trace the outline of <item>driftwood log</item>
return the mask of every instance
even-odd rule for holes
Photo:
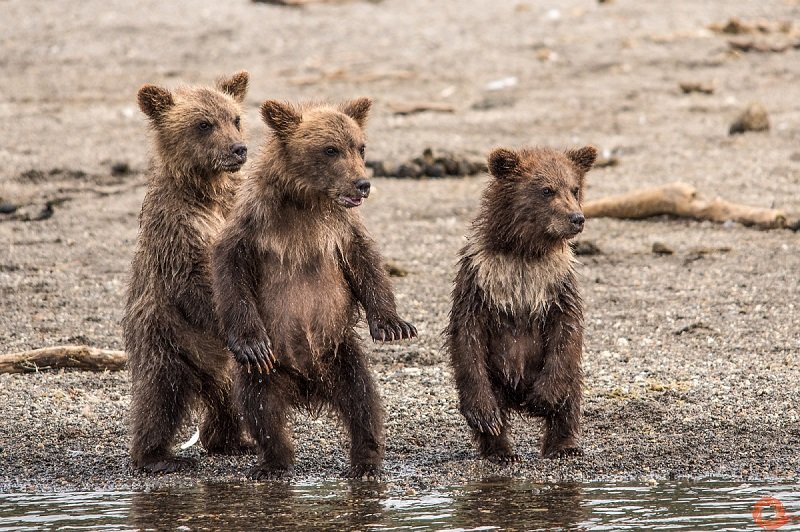
[[[734,203],[718,198],[711,200],[701,198],[694,187],[684,183],[676,182],[667,185],[639,190],[624,194],[587,202],[584,206],[584,213],[587,218],[600,217],[607,217],[623,219],[642,219],[655,216],[666,215],[723,223],[727,221],[734,221],[744,225],[767,229],[788,227],[793,224],[789,223],[785,214],[779,210],[755,207]]]
[[[63,368],[72,368],[93,371],[115,371],[124,369],[128,358],[124,351],[108,350],[84,346],[67,345],[42,348],[29,351],[0,355],[0,373],[24,373]]]

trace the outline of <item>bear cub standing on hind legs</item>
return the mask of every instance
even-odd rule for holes
[[[380,474],[384,455],[383,416],[378,395],[355,330],[362,304],[373,340],[390,341],[416,337],[415,327],[399,318],[389,278],[380,257],[355,208],[369,195],[370,184],[365,177],[365,139],[363,130],[372,101],[362,97],[335,108],[323,105],[296,106],[268,100],[261,107],[262,116],[273,132],[237,195],[237,203],[213,251],[213,277],[215,304],[229,348],[239,363],[236,388],[245,423],[258,448],[258,462],[249,475],[256,479],[281,477],[289,473],[295,460],[286,418],[294,408],[303,407],[315,410],[327,405],[339,414],[351,439],[349,478],[375,477]]]
[[[242,451],[240,424],[231,395],[233,363],[218,333],[218,324],[213,308],[209,267],[209,248],[231,206],[238,171],[247,159],[240,117],[250,75],[243,70],[229,78],[218,80],[216,89],[201,87],[181,88],[173,92],[149,84],[138,91],[139,108],[149,117],[155,138],[155,154],[141,211],[138,244],[132,263],[123,327],[132,385],[131,424],[132,439],[131,450],[133,467],[153,472],[172,472],[190,465],[193,461],[175,456],[171,450],[177,430],[199,398],[206,408],[199,438],[208,452],[231,453]]]
[[[580,208],[585,175],[595,162],[596,150],[592,146],[564,152],[543,148],[515,150],[497,149],[489,156],[488,167],[493,178],[484,192],[479,214],[462,252],[454,284],[450,322],[445,332],[463,415],[472,430],[481,456],[496,463],[509,463],[517,460],[508,438],[508,410],[513,410],[545,419],[540,453],[547,458],[583,453],[579,447],[582,380],[583,307],[574,269],[574,259],[568,240],[582,231],[585,220]]]

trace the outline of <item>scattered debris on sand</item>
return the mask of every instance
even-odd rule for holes
[[[388,262],[385,264],[385,268],[388,274],[392,277],[404,277],[408,276],[410,272],[405,268],[394,262]]]
[[[739,134],[750,131],[756,132],[770,130],[769,116],[764,106],[759,103],[752,103],[734,120],[729,129],[729,135]]]
[[[577,240],[570,243],[573,251],[576,256],[593,256],[602,254],[601,250],[594,241],[590,240]]]
[[[454,113],[456,110],[453,105],[441,102],[396,102],[388,104],[388,107],[391,112],[397,115],[406,115],[427,112]]]
[[[769,34],[773,33],[794,34],[799,30],[794,26],[793,22],[788,20],[780,21],[774,21],[763,19],[744,21],[736,17],[732,17],[724,23],[711,23],[708,28],[717,33],[736,35],[749,34]]]
[[[724,23],[714,23],[707,27],[718,34],[738,36],[728,41],[731,50],[742,52],[781,53],[793,48],[800,48],[800,28],[796,27],[792,21],[775,21],[763,19],[744,21],[734,16]]]
[[[653,243],[652,248],[652,253],[656,255],[673,255],[674,251],[672,248],[661,242],[658,241]]]
[[[374,160],[367,161],[367,167],[372,168],[374,177],[425,178],[439,178],[447,176],[468,176],[480,174],[486,171],[486,163],[484,159],[442,151],[434,152],[433,148],[426,148],[421,156],[402,162]]]
[[[684,94],[696,93],[709,94],[713,94],[715,91],[715,87],[713,83],[707,82],[680,82],[679,86],[681,90]]]

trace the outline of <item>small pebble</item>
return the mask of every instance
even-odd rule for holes
[[[674,254],[674,250],[665,244],[661,242],[654,242],[652,246],[652,253],[659,255],[670,255]]]
[[[756,132],[769,130],[770,126],[768,114],[765,108],[760,103],[752,103],[743,111],[731,125],[729,131],[729,135],[739,134],[750,131]]]
[[[602,252],[595,242],[590,240],[578,240],[571,244],[573,251],[576,256],[592,256],[602,254]]]

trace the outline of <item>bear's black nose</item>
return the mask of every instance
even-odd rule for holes
[[[245,144],[241,143],[236,143],[231,146],[231,150],[236,156],[244,158],[247,154],[247,148]]]
[[[572,213],[569,217],[570,222],[576,227],[579,228],[583,227],[585,220],[585,216],[581,213]]]
[[[358,179],[355,183],[356,188],[364,198],[368,197],[370,192],[371,185],[369,181],[365,179]]]

